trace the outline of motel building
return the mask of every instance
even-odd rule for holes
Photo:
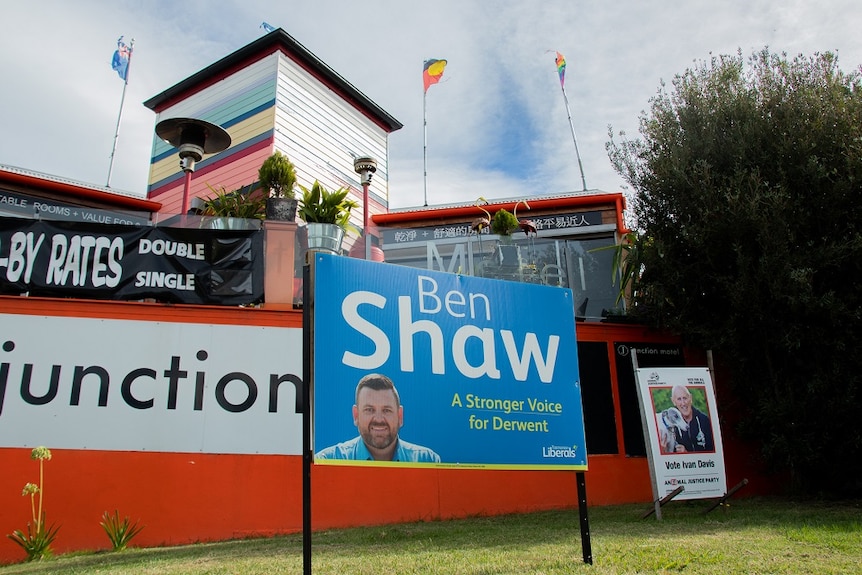
[[[479,206],[474,197],[455,204],[389,210],[388,136],[402,125],[280,28],[225,57],[145,102],[155,114],[154,125],[172,118],[195,118],[221,127],[231,136],[228,148],[200,159],[190,177],[182,169],[177,148],[155,135],[146,197],[0,164],[0,476],[0,533],[22,529],[30,516],[29,501],[20,495],[23,484],[38,481],[38,464],[29,458],[33,447],[46,445],[54,455],[45,465],[47,520],[62,525],[54,545],[55,553],[108,548],[99,518],[114,509],[146,526],[133,543],[144,547],[299,532],[302,528],[303,267],[306,260],[305,222],[251,221],[237,227],[228,220],[181,213],[218,189],[232,190],[255,182],[260,164],[276,150],[290,157],[304,186],[318,179],[328,190],[347,187],[360,206],[351,222],[361,230],[366,194],[374,262],[383,283],[397,266],[571,290],[587,454],[586,491],[589,506],[654,501],[631,354],[635,349],[640,367],[707,366],[707,353],[685,347],[677,338],[614,318],[617,289],[611,281],[613,248],[625,231],[623,193],[591,191],[492,200]],[[576,471],[435,467],[313,465],[311,499],[314,530],[577,507]],[[747,494],[769,492],[770,486],[752,465],[754,450],[733,437],[733,413],[721,413],[728,486],[750,478]],[[503,239],[475,221],[502,208],[514,211],[527,227]],[[353,161],[362,155],[376,159],[378,169],[364,191]],[[345,239],[339,255],[363,259],[365,248],[354,232]],[[0,564],[23,560],[21,549],[9,541],[0,544]],[[719,411],[728,399],[720,364],[714,374]],[[361,505],[370,484],[389,495],[373,506]],[[527,318],[535,301],[511,302]],[[407,406],[403,434],[410,439],[410,410]],[[415,354],[428,353],[416,339]],[[314,356],[327,358],[325,345]]]

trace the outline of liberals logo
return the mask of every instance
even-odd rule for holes
[[[544,458],[576,458],[577,446],[551,446],[542,448],[542,454]]]

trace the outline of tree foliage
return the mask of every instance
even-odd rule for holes
[[[297,174],[295,166],[287,156],[276,150],[273,154],[266,158],[258,170],[259,182],[267,197],[291,199],[295,198],[297,182]]]
[[[862,281],[862,91],[859,74],[840,71],[836,55],[827,53],[791,58],[762,50],[745,60],[742,55],[711,57],[674,78],[671,92],[663,85],[640,118],[640,139],[608,142],[610,161],[637,193],[633,203],[643,265],[634,308],[648,321],[670,328],[693,343],[717,350],[731,367],[736,403],[722,407],[742,411],[744,432],[760,440],[766,460],[776,471],[789,471],[794,489],[811,494],[858,495],[862,492],[860,474],[851,471],[862,455],[862,419],[859,415],[860,395],[862,303],[858,282]]]

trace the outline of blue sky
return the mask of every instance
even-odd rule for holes
[[[625,182],[612,169],[605,150],[609,128],[636,137],[639,117],[661,85],[698,61],[740,50],[746,55],[763,48],[790,54],[836,51],[844,71],[856,70],[862,62],[861,8],[855,0],[683,2],[545,0],[536,3],[513,0],[438,0],[432,4],[395,0],[238,1],[130,2],[44,0],[40,2],[4,2],[0,33],[0,163],[100,185],[106,183],[123,84],[109,65],[118,36],[136,40],[111,186],[133,194],[145,194],[155,116],[142,102],[259,37],[263,20],[287,32],[406,126],[390,137],[390,205],[397,208],[423,205],[423,121],[422,62],[429,57],[449,60],[443,79],[426,94],[428,204],[580,191],[582,184],[552,49],[567,57],[566,88],[588,188],[608,191],[623,190]]]

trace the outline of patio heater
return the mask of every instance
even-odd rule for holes
[[[185,175],[182,204],[182,215],[188,214],[189,206],[189,196],[191,184],[191,176],[195,168],[195,163],[201,160],[204,154],[212,154],[220,152],[228,148],[231,144],[231,137],[222,127],[199,119],[187,118],[170,118],[157,123],[155,130],[157,135],[163,140],[178,149],[180,160],[180,166]]]

